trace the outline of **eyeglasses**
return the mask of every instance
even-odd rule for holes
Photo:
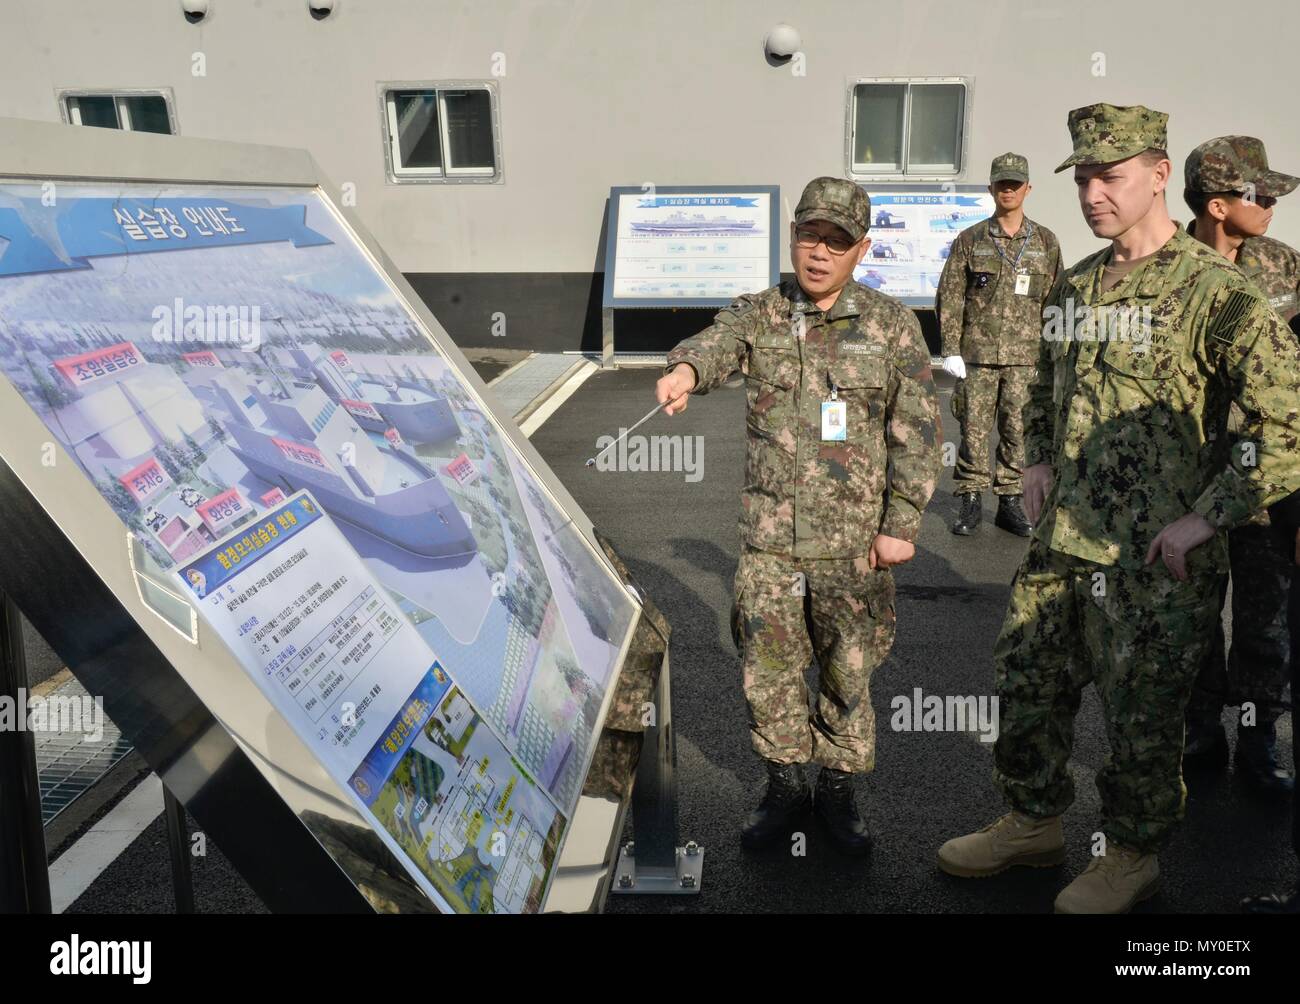
[[[1230,191],[1205,193],[1204,197],[1207,202],[1214,198],[1235,198],[1247,203],[1255,205],[1264,210],[1272,208],[1278,201],[1277,197],[1256,194],[1252,195],[1249,191]]]
[[[827,249],[831,254],[839,256],[847,252],[859,242],[853,239],[836,235],[824,236],[817,231],[806,229],[796,229],[795,234],[796,243],[802,248],[811,249],[824,242]]]

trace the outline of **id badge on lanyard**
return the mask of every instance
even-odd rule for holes
[[[1034,233],[1034,229],[1031,223],[1026,222],[1026,230],[1023,243],[1014,260],[1008,258],[996,241],[993,242],[995,249],[1002,260],[1013,268],[1015,273],[1014,286],[1014,295],[1029,296],[1031,285],[1031,277],[1027,268],[1021,267],[1019,263],[1022,256],[1028,247]]]
[[[821,401],[821,437],[823,442],[839,442],[846,441],[847,429],[847,410],[846,403],[838,398],[837,388],[832,383],[830,400]]]

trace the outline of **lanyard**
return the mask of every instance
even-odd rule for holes
[[[1003,261],[1007,261],[1012,267],[1013,271],[1018,271],[1018,264],[1032,237],[1034,232],[1032,223],[1027,218],[1024,222],[1025,228],[1024,242],[1016,255],[1014,261],[1009,259],[995,239],[993,241],[995,250]]]

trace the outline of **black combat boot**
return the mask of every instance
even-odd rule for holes
[[[855,775],[824,766],[818,777],[814,800],[816,814],[840,850],[847,854],[858,856],[866,854],[870,850],[871,838],[869,831],[860,817],[855,803],[853,785]]]
[[[952,533],[959,535],[970,535],[974,534],[982,516],[982,503],[981,494],[976,492],[969,492],[960,494],[960,511],[956,520],[951,526]]]
[[[999,495],[998,510],[994,520],[995,526],[1022,537],[1032,536],[1033,528],[1023,509],[1021,495]]]
[[[1229,750],[1223,725],[1218,718],[1207,718],[1197,714],[1189,714],[1186,720],[1183,764],[1184,770],[1203,771],[1221,770],[1227,767],[1229,760]]]
[[[1276,752],[1276,736],[1273,724],[1239,727],[1236,760],[1237,775],[1249,788],[1262,795],[1279,798],[1289,798],[1294,788],[1294,780],[1291,773],[1278,764]]]
[[[755,849],[770,845],[789,832],[790,825],[811,808],[811,795],[801,764],[779,764],[768,760],[767,767],[769,778],[765,795],[758,807],[750,814],[742,831],[742,846]]]

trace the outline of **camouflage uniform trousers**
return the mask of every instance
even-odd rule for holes
[[[743,656],[743,685],[751,716],[751,737],[754,749],[764,759],[780,763],[814,763],[848,772],[865,773],[873,769],[875,756],[875,718],[869,694],[870,675],[889,653],[895,633],[894,585],[891,571],[871,569],[866,555],[842,559],[802,559],[744,547],[735,579],[735,604],[732,617],[733,637]],[[815,654],[820,669],[816,707],[811,713],[804,672]]]
[[[961,425],[961,443],[954,474],[955,494],[984,491],[990,487],[989,454],[989,438],[996,418],[998,435],[996,480],[992,482],[994,493],[1000,495],[1018,495],[1022,493],[1021,478],[1024,462],[1024,430],[1022,412],[1028,398],[1028,388],[1036,369],[1028,365],[986,365],[969,363],[966,378],[958,381],[951,402],[952,413]]]
[[[1232,591],[1232,647],[1225,662],[1225,638],[1221,617],[1216,621],[1215,636],[1195,684],[1187,716],[1207,722],[1219,721],[1224,706],[1239,706],[1247,702],[1254,704],[1256,725],[1273,725],[1283,712],[1290,654],[1290,638],[1287,619],[1288,601],[1294,562],[1270,526],[1247,522],[1228,533]],[[1227,598],[1225,579],[1220,611]]]
[[[1072,749],[1074,721],[1085,684],[1094,682],[1100,695],[1110,752],[1095,779],[1102,803],[1102,829],[1109,839],[1144,852],[1155,851],[1183,813],[1186,795],[1181,772],[1185,708],[1212,635],[1222,576],[1212,571],[1190,571],[1187,582],[1178,582],[1161,563],[1138,570],[1101,565],[1051,550],[1035,538],[1014,578],[1006,617],[994,651],[1000,730],[994,752],[994,779],[1007,801],[1019,812],[1038,817],[1061,815],[1074,799],[1074,785],[1066,765]]]

